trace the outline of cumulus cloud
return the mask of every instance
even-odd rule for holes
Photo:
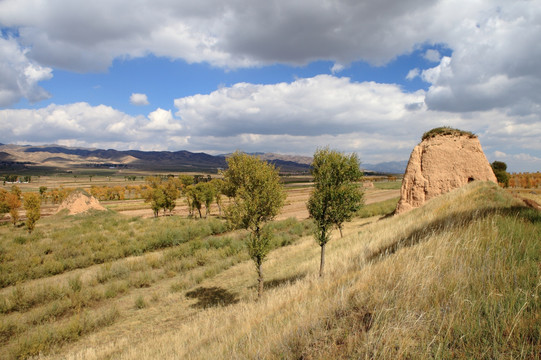
[[[430,109],[460,112],[479,111],[501,108],[510,113],[520,115],[531,113],[540,116],[541,95],[536,89],[541,88],[541,69],[535,62],[541,55],[541,47],[533,46],[541,36],[541,7],[529,1],[521,1],[508,6],[489,8],[478,18],[465,17],[447,37],[447,43],[454,53],[449,57],[443,57],[436,67],[423,71],[422,78],[431,84],[425,100]]]
[[[224,87],[208,95],[196,95],[174,100],[178,109],[177,116],[181,118],[183,124],[195,135],[230,136],[243,134],[295,135],[310,136],[323,134],[336,135],[383,126],[395,127],[401,119],[409,113],[406,104],[423,102],[424,94],[420,92],[411,94],[403,93],[398,86],[371,82],[356,83],[345,77],[341,78],[327,75],[321,75],[311,78],[299,79],[291,83],[283,83],[271,85],[259,85],[240,83],[230,87]]]
[[[108,106],[101,105],[93,107],[87,103],[76,103],[67,105],[57,105],[53,104],[36,110],[30,109],[12,109],[0,110],[0,132],[3,138],[13,141],[27,141],[31,143],[54,143],[61,139],[68,139],[83,140],[88,143],[99,142],[105,142],[113,140],[126,141],[137,137],[138,127],[142,123],[141,119],[130,116]]]
[[[333,74],[354,61],[366,61],[374,65],[382,65],[423,45],[442,44],[453,53],[445,58],[435,49],[426,50],[423,57],[439,64],[431,69],[419,70],[421,77],[431,85],[425,100],[430,109],[458,112],[476,111],[503,108],[511,114],[539,113],[540,103],[541,71],[537,60],[541,55],[541,47],[533,46],[541,36],[541,6],[534,1],[468,0],[448,1],[416,0],[351,1],[315,2],[309,0],[262,2],[243,0],[228,2],[214,0],[190,1],[167,0],[134,2],[129,0],[77,2],[70,0],[39,1],[29,0],[5,0],[0,3],[0,24],[18,30],[17,45],[19,56],[29,59],[14,63],[31,65],[14,67],[10,63],[2,95],[3,103],[11,103],[21,95],[35,101],[47,96],[36,84],[50,76],[49,66],[82,72],[106,70],[115,58],[139,57],[151,54],[184,60],[189,63],[204,62],[223,68],[237,68],[278,63],[305,64],[315,60],[334,61]],[[24,89],[14,86],[21,78]],[[413,69],[408,75],[409,80],[417,75]],[[28,50],[21,54],[21,46]]]
[[[221,88],[207,95],[198,95],[175,99],[177,113],[159,108],[145,116],[131,116],[108,106],[92,106],[86,103],[55,105],[33,110],[0,109],[0,143],[56,143],[92,147],[125,149],[206,151],[213,154],[229,152],[239,149],[246,151],[267,151],[311,155],[317,147],[326,145],[348,152],[357,152],[365,163],[396,160],[406,160],[424,132],[431,128],[445,125],[471,131],[478,135],[490,161],[497,160],[494,156],[504,154],[529,154],[530,158],[513,156],[508,163],[511,168],[520,163],[521,170],[536,171],[537,158],[541,158],[541,123],[529,116],[511,116],[499,109],[488,111],[462,114],[428,109],[424,102],[425,92],[405,93],[398,85],[380,84],[369,82],[354,82],[344,77],[321,75],[312,78],[298,79],[290,83],[263,85],[243,83]]]
[[[132,93],[130,97],[130,103],[137,106],[144,106],[149,105],[149,102],[146,94],[138,93]]]
[[[164,110],[158,107],[158,109],[150,113],[148,117],[150,121],[144,128],[150,130],[161,130],[174,131],[179,130],[182,128],[180,124],[174,120],[172,114],[171,110]]]
[[[52,69],[41,66],[27,58],[28,49],[22,49],[16,41],[12,38],[7,38],[0,37],[0,107],[12,105],[24,97],[33,103],[50,97],[49,93],[38,85],[39,81],[49,80],[52,76]]]
[[[19,29],[21,42],[32,46],[31,56],[43,64],[78,71],[105,70],[114,58],[121,56],[139,57],[151,53],[156,55],[183,59],[189,62],[207,62],[216,66],[233,68],[274,63],[305,64],[317,59],[335,60],[343,65],[360,59],[378,65],[383,64],[425,42],[441,41],[441,37],[453,29],[454,22],[471,17],[472,11],[482,5],[466,0],[457,4],[454,10],[449,12],[444,2],[425,0],[358,2],[339,0],[331,2],[316,2],[309,0],[265,2],[246,0],[227,2],[212,0],[193,1],[163,0],[158,2],[121,0],[102,2],[87,2],[83,4],[69,0],[38,2],[31,0],[5,0],[0,5],[0,24]]]

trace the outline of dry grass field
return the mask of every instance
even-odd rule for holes
[[[401,216],[381,218],[393,210],[398,192],[396,185],[366,190],[364,215],[347,224],[342,239],[336,232],[327,247],[327,276],[318,279],[319,248],[311,236],[311,226],[301,205],[306,201],[310,188],[290,186],[286,208],[274,228],[274,249],[263,266],[266,279],[264,299],[256,302],[256,273],[243,245],[245,232],[229,232],[218,218],[191,220],[176,216],[149,218],[139,216],[136,201],[112,202],[105,205],[120,211],[69,217],[57,215],[40,219],[34,235],[6,224],[0,225],[0,261],[4,286],[0,291],[0,358],[89,359],[230,359],[427,358],[537,358],[541,351],[541,215],[494,185],[474,183],[428,202],[426,206]],[[182,203],[176,211],[182,215]]]

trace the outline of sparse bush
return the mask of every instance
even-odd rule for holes
[[[424,133],[421,140],[425,140],[437,136],[467,136],[471,138],[475,138],[477,137],[474,133],[453,128],[452,128],[448,126],[445,126],[441,127],[435,128]]]
[[[135,308],[139,310],[145,308],[147,305],[143,297],[143,296],[140,295],[136,298],[135,303]]]

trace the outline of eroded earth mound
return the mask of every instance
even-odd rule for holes
[[[62,203],[58,208],[57,213],[67,208],[69,215],[79,214],[91,210],[106,211],[107,209],[102,206],[96,198],[81,191],[75,191],[68,196]]]
[[[401,189],[401,198],[394,213],[399,214],[421,206],[430,199],[439,195],[460,187],[474,180],[498,182],[476,136],[470,133],[450,128],[436,128],[424,134],[422,142],[413,149],[405,173]]]

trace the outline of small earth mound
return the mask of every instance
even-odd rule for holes
[[[364,181],[363,184],[363,188],[373,188],[375,187],[373,182],[371,181]]]
[[[68,196],[62,203],[58,208],[57,213],[67,208],[69,215],[79,214],[91,210],[104,211],[108,210],[102,206],[97,199],[90,195],[82,191],[75,191]]]

